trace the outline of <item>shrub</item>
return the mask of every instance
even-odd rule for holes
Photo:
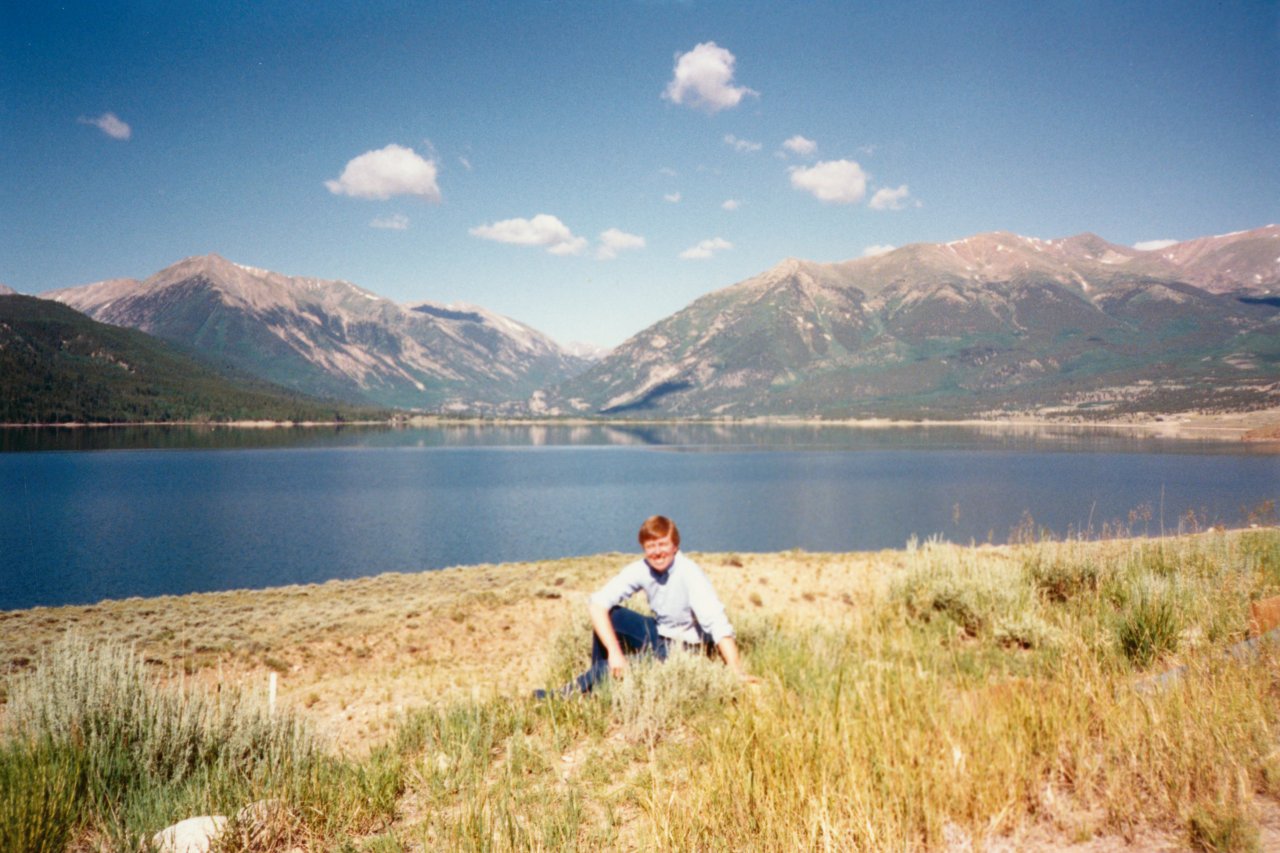
[[[588,665],[593,633],[592,627],[585,608],[578,608],[565,626],[556,632],[550,640],[550,652],[544,678],[544,685],[549,689],[556,689],[567,683],[586,669]]]
[[[4,746],[10,764],[25,754],[32,767],[22,789],[27,805],[13,806],[24,814],[59,813],[68,799],[74,799],[78,821],[122,844],[177,820],[223,805],[235,809],[254,798],[255,792],[280,784],[292,774],[311,772],[319,754],[315,740],[299,720],[287,713],[271,714],[254,698],[231,688],[212,693],[160,685],[150,676],[142,659],[122,644],[95,646],[70,634],[45,654],[34,670],[12,678]]]
[[[1028,649],[1046,648],[1055,646],[1059,639],[1058,632],[1042,619],[1032,614],[1015,614],[1008,617],[999,619],[995,625],[992,634],[993,638],[1002,645]]]
[[[1003,644],[1038,648],[1055,642],[1056,632],[1043,620],[1040,603],[1022,567],[1011,562],[975,559],[974,552],[929,542],[914,557],[915,565],[893,588],[892,594],[913,618],[927,622],[940,615],[952,621],[969,637],[991,639]]]
[[[1097,559],[1063,553],[1064,546],[1042,545],[1028,550],[1025,565],[1026,571],[1036,589],[1052,603],[1065,603],[1082,594],[1093,593],[1098,590],[1101,572]]]
[[[675,647],[664,663],[645,656],[635,660],[625,677],[611,682],[611,708],[614,716],[628,740],[651,746],[655,744],[700,708],[716,705],[732,695],[738,684],[737,676],[727,667],[696,652],[684,651]]]
[[[120,772],[124,784],[144,778],[167,784],[181,783],[200,768],[216,766],[228,772],[252,776],[287,763],[305,764],[316,751],[316,743],[298,719],[287,713],[271,715],[261,702],[237,690],[220,690],[216,694],[161,686],[151,678],[142,659],[124,646],[107,644],[96,648],[70,634],[33,671],[14,680],[9,708],[10,727],[30,738],[47,738],[56,743],[71,742],[85,750],[95,773]]]

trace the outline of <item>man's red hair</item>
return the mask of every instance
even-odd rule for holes
[[[676,524],[669,518],[659,515],[654,515],[645,520],[641,526],[638,537],[641,546],[650,541],[669,536],[673,544],[678,548],[680,543],[680,536]]]

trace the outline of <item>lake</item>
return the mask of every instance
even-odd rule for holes
[[[658,512],[677,519],[687,550],[729,552],[866,550],[903,547],[911,538],[941,537],[954,542],[1003,542],[1028,522],[1057,536],[1126,528],[1139,535],[1245,522],[1248,511],[1280,496],[1280,456],[1242,443],[1175,440],[1072,429],[980,430],[952,427],[725,426],[695,425],[292,429],[164,428],[0,430],[0,609],[96,602],[103,599],[310,583],[382,573],[635,550],[635,532],[644,517]]]

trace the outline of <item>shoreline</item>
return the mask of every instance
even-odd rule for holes
[[[254,429],[372,427],[403,428],[453,426],[479,427],[502,426],[590,426],[683,425],[812,427],[837,427],[863,429],[943,428],[1035,430],[1040,429],[1067,429],[1075,431],[1129,432],[1178,439],[1232,439],[1262,443],[1280,443],[1280,407],[1259,410],[1208,414],[1197,412],[1135,414],[1116,419],[1091,421],[1073,417],[1025,415],[947,419],[855,418],[827,419],[816,417],[766,416],[743,418],[689,418],[487,417],[457,417],[421,414],[378,420],[342,421],[140,421],[136,422],[2,423],[0,429],[56,429],[87,430],[146,427],[188,427],[212,429]]]
[[[463,566],[252,589],[208,591],[0,611],[0,666],[13,673],[35,665],[43,651],[69,631],[91,640],[122,639],[145,651],[160,672],[213,685],[226,679],[265,686],[270,672],[279,675],[281,702],[304,711],[341,746],[353,748],[387,732],[400,710],[466,697],[527,694],[562,640],[587,636],[586,599],[632,555],[608,551],[587,556]],[[858,602],[880,594],[912,558],[910,550],[895,548],[846,552],[690,552],[711,578],[728,610],[744,618],[834,624],[858,617]],[[938,544],[947,551],[1001,564],[1032,545]],[[1176,534],[1141,542],[1175,542],[1273,532],[1276,526]],[[1053,545],[1103,550],[1132,548],[1138,540],[1124,538]],[[547,639],[530,650],[516,623]]]
[[[0,608],[0,623],[19,614],[49,614],[59,611],[96,611],[183,602],[194,603],[246,596],[283,596],[303,598],[348,587],[353,589],[408,578],[449,577],[458,574],[469,578],[478,575],[492,582],[495,573],[518,572],[540,566],[589,564],[596,565],[634,560],[634,555],[627,552],[600,552],[552,558],[452,565],[436,568],[396,571],[259,587],[237,587],[137,595],[61,604],[39,604],[17,608]],[[835,551],[812,551],[801,548],[772,551],[690,551],[688,555],[699,560],[707,559],[732,565],[734,560],[748,559],[765,562],[790,560],[857,561],[908,553],[909,546]],[[1232,535],[1280,529],[1280,523],[1241,523],[1229,526],[1217,526],[1195,531],[1170,531],[1147,535],[1132,534],[1111,538],[1100,535],[1089,538],[1074,537],[1042,540],[1055,545],[1075,544],[1093,548],[1121,542],[1158,543],[1205,535]],[[1024,547],[1029,543],[1013,542],[955,542],[940,540],[940,545],[957,549],[996,553]]]

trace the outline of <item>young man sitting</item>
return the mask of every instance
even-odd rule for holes
[[[711,583],[696,562],[679,553],[680,535],[675,523],[663,516],[652,516],[641,525],[638,538],[645,557],[626,565],[617,575],[591,596],[588,607],[594,631],[591,667],[563,690],[589,692],[607,676],[620,677],[628,670],[630,654],[649,653],[664,661],[675,644],[707,653],[714,645],[728,666],[745,681],[754,682],[742,665],[732,626]],[[629,596],[643,589],[654,617],[645,616],[620,606]],[[545,697],[545,691],[535,691],[539,698]]]

